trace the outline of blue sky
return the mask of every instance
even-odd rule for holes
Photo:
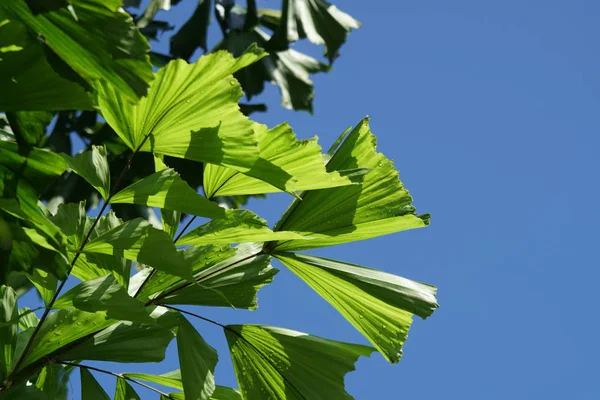
[[[281,109],[277,89],[274,85],[256,100],[268,104],[270,112],[252,117],[271,126],[288,121],[301,138],[318,135],[324,148],[344,129],[370,114],[372,131],[379,137],[379,149],[394,161],[420,213],[432,213],[431,227],[318,251],[314,253],[367,266],[438,286],[440,308],[426,322],[416,318],[400,364],[390,365],[377,353],[357,363],[357,370],[346,377],[348,390],[357,399],[399,398],[534,399],[599,399],[600,393],[595,362],[600,355],[597,339],[600,329],[594,300],[598,282],[597,235],[592,232],[600,220],[597,203],[600,192],[597,185],[600,111],[600,4],[595,1],[414,1],[374,2],[339,0],[333,3],[362,22],[362,28],[351,34],[330,74],[315,75],[314,115]],[[225,323],[262,323],[290,328],[333,339],[367,344],[366,340],[329,305],[291,273],[282,269],[274,283],[260,292],[258,311],[195,308],[202,314]],[[208,342],[219,350],[220,360],[216,374],[218,384],[236,386],[222,331],[208,324],[192,321]],[[273,224],[291,199],[286,195],[275,195],[266,200],[253,200],[249,207]],[[195,1],[185,0],[164,16],[179,24],[195,5]],[[166,363],[144,367],[144,371],[165,372],[176,368],[176,347],[171,345]],[[300,42],[295,48],[320,56],[320,50]],[[262,6],[280,8],[280,1],[259,1]],[[209,42],[214,43],[220,38],[218,30],[210,30]],[[166,49],[169,33],[153,49]],[[132,370],[138,367],[114,365],[116,371]],[[78,379],[74,380],[74,398],[79,398]],[[102,382],[114,387],[114,381],[102,377]],[[141,390],[147,399],[155,396]]]

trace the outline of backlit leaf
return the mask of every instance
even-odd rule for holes
[[[10,323],[7,325],[0,325],[0,381],[3,381],[11,367],[18,334],[18,327],[17,322],[18,314],[18,310],[16,302],[16,295],[13,289],[4,285],[0,287],[0,324]]]
[[[94,377],[88,370],[84,368],[80,368],[81,386],[81,400],[110,400],[110,398],[101,386]]]
[[[344,399],[353,399],[350,395],[344,391],[344,375],[354,369],[354,364],[360,356],[369,356],[373,350],[369,347],[333,341],[286,329],[255,325],[235,325],[226,327],[225,332],[230,349],[237,379],[244,399],[251,400],[261,400],[267,398],[294,400],[313,399],[317,400]]]
[[[70,168],[76,173],[87,181],[91,185],[98,190],[102,197],[106,200],[110,193],[110,174],[105,147],[101,146],[92,146],[91,149],[71,157],[65,155],[64,157]]]
[[[141,400],[139,396],[131,386],[127,382],[125,379],[119,377],[117,380],[115,393],[114,400]]]

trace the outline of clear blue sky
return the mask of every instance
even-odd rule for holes
[[[598,281],[598,236],[593,231],[599,220],[598,160],[600,117],[600,4],[596,1],[470,1],[452,0],[374,2],[339,0],[333,3],[362,22],[362,28],[351,35],[331,73],[315,76],[316,96],[313,115],[282,110],[276,86],[257,99],[268,104],[270,112],[252,117],[271,126],[287,120],[303,139],[318,133],[322,145],[327,147],[342,130],[370,114],[380,150],[395,161],[420,213],[432,213],[431,227],[317,251],[321,255],[360,264],[438,286],[440,307],[427,321],[415,320],[400,364],[390,365],[377,353],[358,362],[356,371],[346,376],[348,391],[358,399],[600,399],[597,371],[599,323],[595,303]],[[258,311],[195,308],[204,315],[226,323],[262,323],[290,328],[338,340],[365,343],[365,339],[330,306],[290,272],[282,269],[274,283],[260,292]],[[218,384],[236,386],[224,336],[215,326],[193,321],[205,338],[219,350]],[[279,195],[251,202],[250,207],[273,224],[289,202],[289,196]],[[196,2],[185,0],[165,16],[180,24]],[[145,371],[165,372],[175,368],[176,347],[169,348],[169,362],[144,367]],[[280,1],[269,0],[258,4],[279,9]],[[169,33],[153,48],[166,49]],[[208,40],[213,43],[221,37],[214,28]],[[136,366],[114,366],[117,371],[134,370]],[[74,398],[79,398],[78,382],[74,382]],[[113,379],[101,381],[114,388]],[[301,51],[312,48],[299,43]],[[155,396],[140,390],[148,399]]]

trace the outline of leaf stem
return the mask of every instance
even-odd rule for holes
[[[134,383],[151,390],[161,395],[170,399],[173,398],[169,395],[149,385],[135,379],[126,376],[122,374],[116,373],[106,370],[91,366],[74,363],[70,362],[62,361],[60,364],[68,366],[83,368],[94,371],[114,376]]]
[[[213,320],[185,310],[175,307],[168,305],[163,305],[163,307],[176,311],[180,312],[180,313],[189,315],[194,317],[205,321],[218,326],[224,329],[228,329],[226,326],[218,322]]]
[[[66,277],[59,285],[47,306],[46,307],[40,319],[28,341],[24,349],[11,372],[6,380],[10,383],[10,379],[19,369],[24,360],[30,351],[36,337],[49,314],[54,304],[67,281],[70,274],[82,251],[103,214],[126,174],[130,168],[134,157],[139,151],[150,135],[149,133],[131,155],[126,166],[121,173],[113,187],[107,199],[105,200],[103,205],[87,233],[85,237],[82,241],[71,263]]]

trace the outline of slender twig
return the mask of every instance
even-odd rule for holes
[[[59,295],[67,281],[70,274],[82,251],[103,214],[122,181],[130,168],[134,157],[141,148],[150,135],[148,133],[143,140],[130,157],[126,166],[121,173],[95,219],[83,240],[81,242],[78,250],[73,259],[67,272],[67,276],[59,285],[47,306],[46,307],[38,323],[35,327],[24,349],[11,372],[7,380],[16,373],[31,349],[35,339]]]
[[[163,305],[163,307],[176,311],[180,312],[180,313],[189,315],[194,317],[205,321],[218,326],[224,329],[228,329],[226,326],[218,322],[213,320],[185,310],[175,307],[168,305]]]
[[[138,288],[134,296],[132,297],[136,298],[141,292],[144,287],[150,280],[153,277],[157,270],[153,268],[149,275],[148,275]],[[193,216],[190,220],[179,233],[177,236],[174,240],[174,244],[176,243],[183,234],[189,227],[194,220],[195,220],[196,216]]]
[[[149,385],[135,379],[128,377],[125,375],[106,370],[101,369],[96,367],[74,363],[63,361],[59,364],[70,366],[82,368],[114,376],[134,383],[151,390],[167,398],[172,398],[169,394],[163,392]]]

